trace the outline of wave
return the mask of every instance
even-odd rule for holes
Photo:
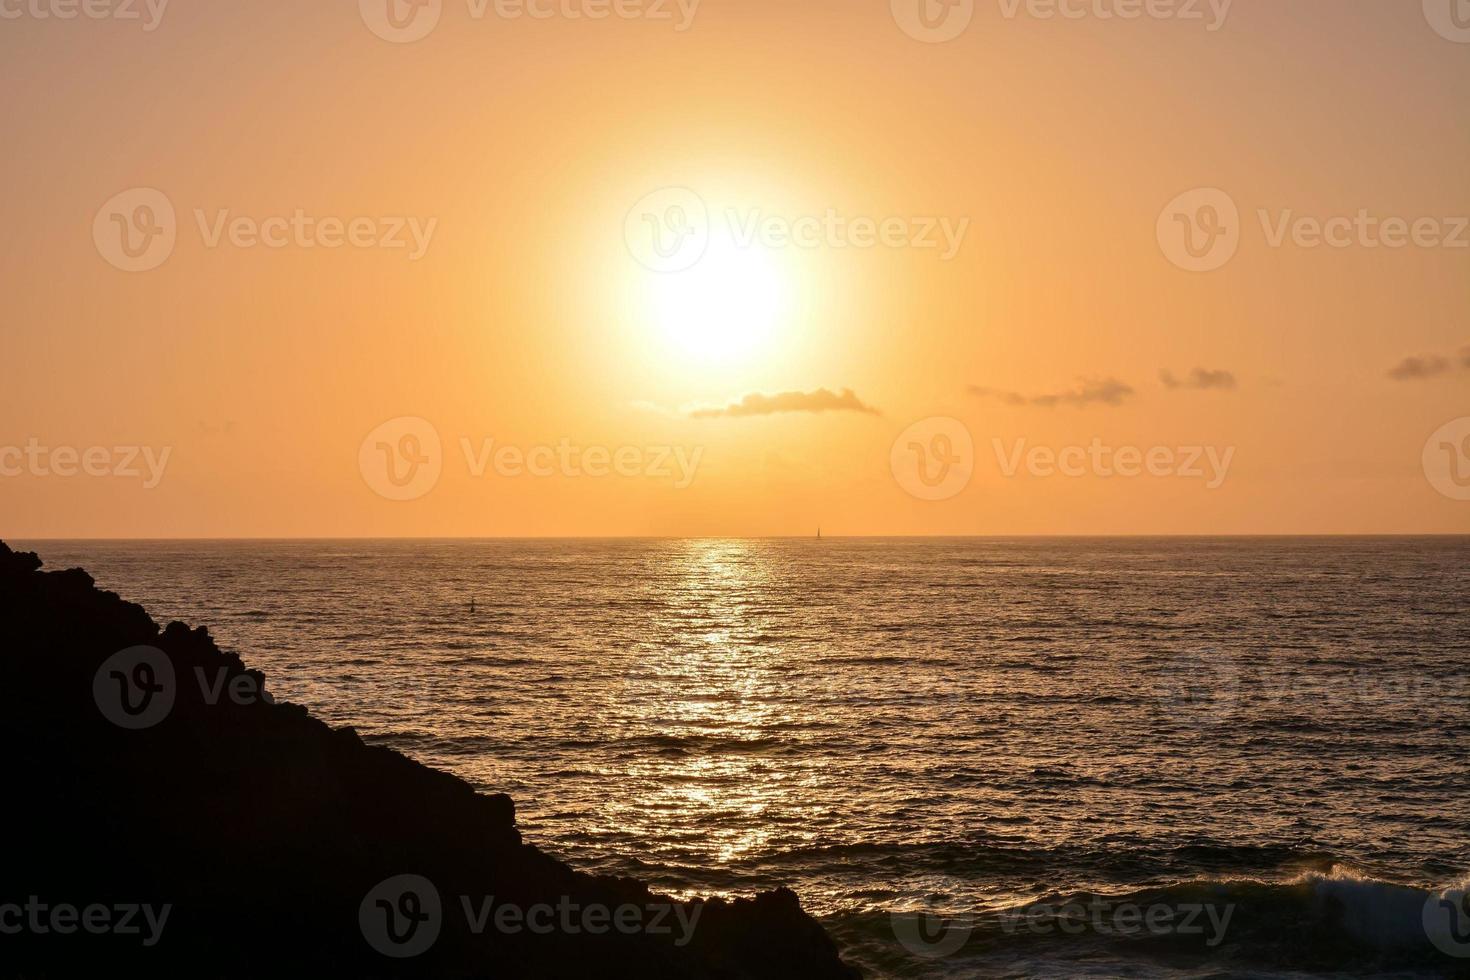
[[[1156,880],[1222,880],[1242,878],[1282,878],[1308,873],[1327,873],[1340,866],[1340,860],[1310,839],[1276,845],[1231,844],[1204,837],[1165,845],[1128,834],[1112,834],[1084,843],[1039,844],[1026,836],[998,831],[972,834],[961,840],[925,841],[876,841],[801,847],[765,855],[753,860],[780,868],[812,870],[826,864],[846,865],[866,861],[920,876],[943,876],[965,881],[993,879],[1008,890],[1015,881],[1050,882],[1053,888],[1067,888],[1072,882],[1105,881],[1140,887]]]
[[[1470,977],[1470,907],[1465,891],[1470,879],[1444,889],[1379,880],[1337,867],[1329,872],[1308,872],[1287,880],[1196,879],[1109,895],[1088,891],[1062,891],[1026,904],[939,919],[919,910],[834,916],[829,926],[858,963],[877,976],[962,976],[1014,974],[1196,976],[1297,976],[1301,975]]]

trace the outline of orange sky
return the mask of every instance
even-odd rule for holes
[[[543,0],[544,18],[506,17],[466,0],[444,0],[432,31],[406,44],[373,33],[374,2],[202,4],[134,5],[142,20],[38,17],[51,0],[0,0],[0,88],[8,147],[0,159],[4,385],[0,387],[0,537],[702,535],[884,534],[1470,532],[1470,501],[1448,465],[1470,442],[1470,284],[1470,132],[1465,115],[1470,39],[1414,1],[1322,0],[1234,3],[1214,31],[1211,3],[1189,0],[1205,17],[1113,17],[1129,0],[1075,0],[1056,18],[1047,2],[976,1],[966,28],[943,44],[917,37],[908,0],[810,2]],[[1187,271],[1171,200],[1212,187],[1237,209],[1235,254],[1210,271]],[[148,217],[173,238],[170,252],[129,258],[120,245]],[[1136,476],[1102,475],[1108,460],[1157,452]],[[1314,245],[1310,219],[1338,218],[1341,247]],[[653,228],[700,254],[651,252]],[[1383,220],[1402,219],[1407,245],[1385,248]],[[1177,213],[1207,222],[1197,193]]]

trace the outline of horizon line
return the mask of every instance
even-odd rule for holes
[[[802,535],[790,534],[738,535],[467,535],[453,536],[415,535],[393,536],[208,536],[145,537],[105,536],[40,537],[0,535],[0,542],[57,543],[113,542],[124,543],[229,542],[461,542],[484,541],[708,541],[731,540],[766,541],[913,540],[1144,540],[1345,539],[1468,538],[1470,531],[1460,532],[1247,532],[1225,533],[1188,532],[1138,533],[1047,533],[906,535],[900,534]]]

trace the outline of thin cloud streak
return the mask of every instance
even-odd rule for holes
[[[1095,404],[1117,407],[1136,392],[1132,387],[1114,378],[1101,379],[1083,379],[1078,388],[1061,392],[1036,395],[1026,395],[1018,392],[971,385],[967,390],[978,397],[993,397],[1014,406],[1053,408],[1063,404],[1079,407]]]
[[[688,412],[690,417],[704,419],[725,417],[732,418],[765,416],[786,413],[854,412],[864,414],[881,415],[877,409],[861,401],[851,389],[843,389],[839,394],[822,388],[811,392],[790,391],[771,394],[756,392],[744,395],[739,401],[723,406],[694,408]]]
[[[1160,378],[1165,387],[1170,389],[1219,390],[1234,390],[1237,386],[1237,380],[1233,373],[1227,370],[1195,367],[1186,379],[1179,379],[1168,369],[1161,370]]]
[[[1407,357],[1387,373],[1390,378],[1401,381],[1422,380],[1445,374],[1450,370],[1450,364],[1445,358],[1435,355]],[[1465,366],[1470,366],[1470,355],[1465,358]]]

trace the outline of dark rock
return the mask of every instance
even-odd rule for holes
[[[37,555],[15,553],[0,542],[0,650],[4,651],[0,712],[7,764],[0,833],[0,976],[377,977],[574,977],[855,978],[823,930],[784,888],[749,900],[674,903],[633,880],[581,874],[522,842],[509,796],[478,794],[464,782],[317,721],[299,706],[273,703],[262,675],[218,648],[206,630],[173,623],[161,631],[141,607],[99,590],[85,571],[43,572]],[[553,930],[515,929],[508,907]]]

